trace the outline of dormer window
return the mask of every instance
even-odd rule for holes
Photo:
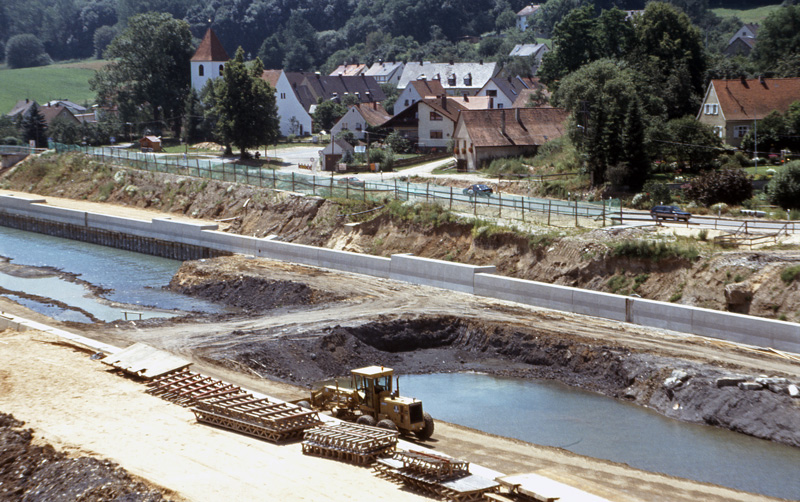
[[[457,85],[456,84],[456,76],[457,75],[453,74],[448,77],[448,85],[453,86]]]
[[[470,72],[464,79],[464,85],[467,86],[471,86],[472,84],[472,77]]]
[[[198,75],[200,76],[204,76],[204,64],[203,66],[202,64],[198,66]]]

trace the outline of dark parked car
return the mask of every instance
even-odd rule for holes
[[[659,205],[652,208],[650,212],[651,215],[655,220],[662,219],[666,220],[671,219],[676,221],[681,220],[688,221],[691,216],[691,213],[681,210],[678,206],[664,205]]]
[[[493,192],[492,188],[484,184],[473,184],[463,190],[463,194],[471,196],[478,195],[483,195],[488,196],[492,194]]]

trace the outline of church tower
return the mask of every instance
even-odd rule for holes
[[[216,35],[211,28],[209,28],[191,60],[191,83],[193,88],[199,93],[207,81],[221,76],[223,71],[224,65],[228,62],[229,58],[224,48]]]

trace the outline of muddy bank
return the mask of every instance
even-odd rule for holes
[[[304,283],[292,280],[288,277],[275,277],[267,278],[262,276],[263,267],[253,260],[252,266],[241,266],[225,267],[226,260],[214,259],[184,262],[178,271],[171,280],[168,287],[172,291],[238,308],[248,313],[259,313],[286,306],[306,306],[335,301],[341,298],[336,293],[313,288]]]
[[[309,386],[328,378],[347,375],[351,368],[375,364],[393,367],[399,374],[465,371],[478,371],[501,376],[551,379],[616,398],[628,400],[682,421],[711,425],[794,446],[800,446],[800,400],[789,396],[787,389],[793,380],[777,375],[773,379],[763,380],[764,376],[675,358],[637,352],[618,346],[594,343],[580,337],[534,328],[525,329],[446,316],[442,317],[422,317],[369,323],[353,327],[334,326],[315,333],[281,336],[274,332],[233,332],[231,336],[259,335],[261,341],[238,344],[221,352],[211,351],[202,353],[204,358],[229,366],[231,359],[264,377]],[[738,382],[751,382],[740,388]]]
[[[48,445],[41,446],[33,443],[33,430],[23,429],[24,423],[7,414],[0,412],[0,500],[22,500],[30,502],[82,501],[89,502],[98,502],[115,500],[129,502],[156,502],[165,500],[160,492],[134,479],[123,469],[112,462],[88,457],[72,458]]]

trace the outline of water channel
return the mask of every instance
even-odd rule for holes
[[[105,290],[98,299],[86,284],[70,281],[56,273],[24,277],[0,272],[0,287],[10,291],[23,292],[41,298],[37,299],[11,294],[5,296],[33,310],[62,321],[92,322],[80,309],[105,322],[123,319],[126,311],[142,312],[142,319],[157,317],[170,317],[188,312],[218,312],[222,309],[217,305],[163,289],[178,269],[182,262],[97,245],[18,230],[0,226],[0,256],[11,259],[11,264],[35,267],[48,267],[77,276],[80,280]],[[68,304],[72,309],[62,307],[59,303]]]
[[[540,444],[565,448],[579,454],[625,463],[638,468],[783,498],[800,499],[800,449],[780,445],[717,428],[687,424],[666,418],[643,408],[552,382],[497,378],[479,374],[404,375],[400,380],[401,394],[422,399],[428,412],[438,419],[463,425],[495,434]],[[109,290],[100,301],[90,296],[85,285],[63,280],[56,276],[26,278],[0,273],[0,287],[56,300],[82,309],[103,320],[118,320],[122,311],[133,306],[145,313],[144,317],[177,315],[189,311],[219,312],[219,306],[162,289],[180,266],[180,262],[106,247],[21,231],[0,226],[0,256],[10,258],[13,264],[52,268],[78,275],[79,279]],[[84,315],[51,303],[37,301],[6,294],[10,298],[53,318],[88,322]]]
[[[550,381],[501,378],[472,373],[447,374],[407,375],[400,377],[401,395],[422,399],[426,411],[436,418],[495,434],[543,445],[560,447],[578,454],[620,462],[642,469],[777,497],[800,499],[800,449],[769,442],[715,427],[689,424],[668,418],[638,406]]]

